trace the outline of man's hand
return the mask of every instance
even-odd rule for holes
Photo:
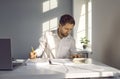
[[[79,54],[73,54],[72,53],[71,58],[80,58],[82,56]]]
[[[38,55],[34,52],[30,52],[30,53],[29,57],[30,55],[30,59],[35,59],[37,56]]]

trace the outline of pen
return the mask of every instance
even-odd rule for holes
[[[33,51],[35,51],[33,47],[32,48],[31,46],[32,52],[35,56],[36,53]]]
[[[32,50],[30,54],[30,58],[33,59],[37,58],[37,56],[33,47],[31,47],[31,51]]]
[[[32,52],[34,52],[34,48],[32,47],[31,46]]]

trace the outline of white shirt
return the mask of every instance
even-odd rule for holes
[[[36,52],[38,57],[42,55],[42,57],[46,58],[50,57],[48,58],[69,58],[71,53],[74,53],[76,51],[75,42],[74,38],[70,35],[66,36],[68,37],[63,37],[61,40],[57,33],[57,30],[52,30],[54,31],[47,32],[41,37],[39,41],[40,43],[39,47],[34,51]]]

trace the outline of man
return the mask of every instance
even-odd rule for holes
[[[59,21],[59,26],[57,30],[50,31],[45,33],[40,39],[39,41],[40,43],[39,47],[34,51],[33,50],[30,54],[30,58],[33,59],[37,57],[52,58],[60,58],[60,59],[64,58],[79,57],[79,55],[74,53],[76,52],[75,42],[74,38],[71,36],[71,32],[75,24],[75,21],[73,17],[67,14],[66,14],[62,16],[61,17]]]

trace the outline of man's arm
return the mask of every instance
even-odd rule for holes
[[[34,59],[38,57],[41,57],[41,54],[42,56],[46,47],[46,38],[44,34],[40,39],[39,42],[40,43],[38,48],[34,51],[31,51],[29,56],[30,56],[31,59]]]
[[[73,39],[72,43],[71,41],[71,46],[70,50],[71,54],[70,53],[70,58],[80,58],[82,56],[79,54],[77,54],[77,49],[75,45],[75,40]]]

